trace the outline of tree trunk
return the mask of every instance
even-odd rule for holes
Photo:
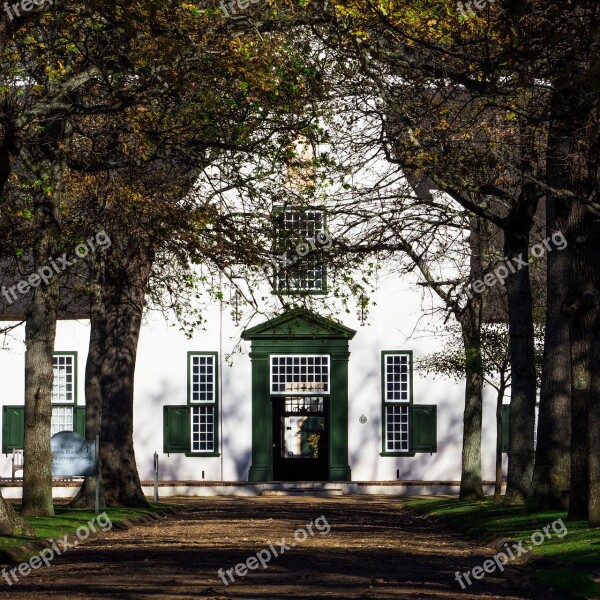
[[[588,519],[589,485],[588,434],[587,426],[588,410],[591,391],[592,333],[598,311],[598,292],[595,286],[593,261],[597,260],[597,248],[593,246],[591,223],[593,216],[579,201],[573,204],[569,235],[571,243],[571,281],[569,295],[562,308],[571,316],[570,327],[571,379],[572,392],[571,423],[571,478],[570,497],[568,519],[573,520]]]
[[[86,438],[94,440],[101,432],[102,397],[101,382],[101,369],[105,346],[106,336],[106,318],[104,304],[103,291],[104,262],[100,251],[96,253],[90,260],[90,339],[85,374],[86,424]],[[97,476],[90,476],[85,478],[81,488],[71,503],[71,506],[79,508],[95,508]],[[105,502],[102,485],[100,491],[100,508],[105,509]],[[100,458],[98,456],[98,472],[101,473]]]
[[[560,250],[555,249],[547,254],[547,306],[536,454],[531,493],[527,500],[527,510],[533,512],[545,510],[567,510],[570,485],[571,405],[571,373],[569,345],[569,321],[560,309],[567,293],[570,266],[568,249]],[[557,90],[554,95],[550,133],[548,142],[547,169],[548,185],[555,190],[571,189],[570,162],[572,140],[568,126],[571,121],[565,117],[572,112],[569,104],[573,97],[572,90]],[[559,233],[566,234],[570,209],[570,202],[549,192],[546,201],[546,236]]]
[[[600,222],[598,217],[587,210],[589,225],[588,256],[592,264],[595,300],[595,322],[592,331],[591,391],[589,401],[587,419],[587,439],[589,452],[588,459],[588,523],[590,527],[600,527],[600,266],[597,256],[598,248],[600,248]],[[591,144],[588,155],[589,173],[588,190],[597,196],[598,190],[598,165],[600,161],[600,142],[596,128],[592,129]]]
[[[561,310],[568,285],[569,258],[567,250],[553,250],[547,256],[547,305],[546,320],[536,455],[531,494],[527,500],[527,510],[533,512],[545,510],[566,510],[568,506],[568,498],[570,486],[571,406],[571,374],[569,346],[569,322]],[[556,202],[552,201],[548,206],[548,222],[554,219]],[[558,224],[552,231],[563,231]]]
[[[530,489],[534,463],[534,438],[536,390],[535,356],[532,297],[528,266],[517,267],[514,259],[519,258],[528,262],[529,235],[535,208],[523,202],[524,210],[516,211],[505,231],[505,251],[509,261],[515,266],[515,273],[511,274],[507,280],[511,369],[511,404],[509,424],[509,459],[505,502],[509,504],[523,504]]]
[[[484,381],[481,330],[482,324],[482,310],[485,300],[482,296],[476,295],[468,299],[462,314],[456,315],[461,328],[465,358],[465,405],[463,417],[463,434],[460,500],[484,499],[481,465],[481,437],[483,402],[483,387]],[[489,224],[481,219],[471,218],[471,235],[469,240],[470,252],[470,278],[479,280],[483,275],[483,266],[489,255]]]
[[[568,519],[573,520],[588,519],[590,506],[596,508],[598,499],[592,495],[600,491],[600,483],[592,475],[597,472],[597,447],[588,445],[598,440],[598,422],[589,420],[597,414],[595,387],[599,364],[596,360],[596,324],[600,316],[600,281],[597,274],[599,234],[598,216],[587,207],[588,199],[596,195],[598,190],[597,174],[600,157],[600,146],[595,128],[590,127],[578,140],[578,146],[572,154],[580,160],[574,161],[577,168],[573,174],[574,183],[572,187],[579,200],[573,201],[568,231],[571,255],[569,295],[563,304],[564,311],[570,315],[571,400],[571,480]]]
[[[59,300],[58,274],[53,272],[48,284],[42,283],[34,288],[32,301],[27,310],[26,330],[25,399],[24,459],[22,516],[50,516],[54,515],[52,493],[52,457],[50,445],[51,429],[51,398],[53,382],[53,356]],[[38,221],[33,253],[34,272],[43,267],[50,270],[51,259],[57,257],[61,231],[59,197],[55,189],[51,196],[43,196],[41,191],[34,197],[34,215]],[[56,185],[59,180],[60,168],[56,162],[53,166],[51,182]]]
[[[590,527],[600,527],[600,310],[597,310],[593,332],[592,355],[592,387],[587,417],[588,433],[589,463],[589,475],[588,520]],[[595,270],[596,274],[596,290],[600,290],[600,269],[596,260]],[[598,248],[600,243],[600,231],[596,231],[594,247]]]
[[[11,504],[4,499],[0,490],[0,535],[5,536],[19,536],[23,535],[32,536],[36,534],[35,530],[30,526],[26,524],[24,520],[15,512]]]
[[[3,191],[13,170],[13,166],[20,152],[20,144],[23,139],[18,139],[18,135],[15,129],[15,116],[9,108],[11,104],[5,100],[0,115],[0,200],[4,200]],[[13,34],[11,24],[4,18],[0,20],[0,54],[4,55],[7,42],[11,39]]]
[[[495,473],[494,502],[496,505],[501,503],[503,476],[503,442],[503,421],[502,417],[503,409],[503,401],[506,390],[506,386],[502,372],[500,375],[501,379],[497,392],[496,423],[496,450]]]
[[[481,444],[483,381],[483,367],[480,330],[481,325],[478,307],[481,301],[473,299],[468,304],[465,315],[461,322],[463,341],[466,359],[465,364],[465,406],[463,420],[463,437],[461,482],[459,500],[484,499],[481,465]]]
[[[102,364],[101,385],[103,402],[101,420],[101,449],[102,481],[107,506],[146,507],[148,503],[143,493],[137,469],[133,444],[133,415],[134,381],[137,347],[152,259],[141,252],[123,262],[124,266],[120,270],[107,269],[106,290],[106,343]]]
[[[2,141],[0,144],[0,197],[12,172],[14,163],[20,151],[14,129],[14,123],[9,115],[3,114],[0,118],[0,138]]]

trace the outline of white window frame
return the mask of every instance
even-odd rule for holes
[[[385,452],[393,453],[396,452],[404,452],[408,453],[410,449],[410,404],[386,403],[384,407],[385,429]],[[390,439],[389,434],[390,434],[389,427],[390,423],[389,418],[388,409],[400,410],[399,416],[401,420],[392,423],[400,428],[394,428],[393,434],[400,433],[400,440]],[[401,447],[389,447],[394,445],[399,441]]]
[[[410,407],[412,403],[412,371],[413,361],[412,352],[406,351],[382,351],[382,391],[383,435],[383,452],[391,454],[398,453],[410,453]],[[388,359],[400,357],[398,376],[390,370]],[[392,432],[388,431],[390,424],[394,426]],[[407,371],[403,372],[402,366],[406,366]],[[399,439],[395,439],[396,434],[400,434]],[[390,374],[394,376],[390,382]],[[393,439],[389,436],[391,432]],[[391,417],[395,420],[390,421]]]
[[[270,367],[269,371],[270,385],[270,390],[272,395],[292,396],[300,396],[304,395],[313,396],[323,395],[327,396],[331,394],[331,366],[330,355],[326,354],[276,354],[270,356]],[[311,382],[318,383],[324,387],[320,390],[308,389],[304,391],[300,390],[276,390],[274,386],[284,385],[296,383],[292,381],[286,381],[284,376],[290,373],[281,374],[278,371],[277,376],[280,381],[274,382],[274,360],[285,359],[299,359],[300,364],[298,365],[301,369],[303,359],[313,359],[318,358],[322,360],[321,367],[325,366],[327,370],[327,377],[325,382]],[[284,366],[278,364],[277,367]],[[306,367],[311,367],[307,363]],[[283,375],[284,380],[281,379]]]
[[[394,353],[385,351],[383,364],[384,368],[383,379],[384,377],[384,399],[385,403],[411,403],[412,368],[412,357],[410,353],[404,352],[400,352]],[[404,363],[400,360],[400,368],[405,364],[407,368],[406,373],[406,381],[402,382],[402,371],[399,372],[400,377],[399,381],[389,381],[388,376],[390,373],[388,369],[388,358],[394,358],[399,357],[408,359]],[[398,389],[389,389],[390,383],[395,386],[399,386]],[[404,384],[405,389],[402,388]]]
[[[77,376],[76,372],[77,366],[77,352],[58,352],[53,354],[53,369],[54,373],[52,393],[52,405],[76,405],[76,392]],[[65,368],[61,370],[61,359],[63,359]],[[71,390],[66,389],[70,385]],[[71,399],[67,398],[70,393]],[[67,380],[70,374],[70,381]],[[68,372],[70,367],[70,373]]]
[[[194,453],[212,453],[216,452],[216,404],[200,404],[192,405],[190,418],[191,426],[191,451]],[[207,420],[202,421],[203,411]],[[205,429],[201,430],[204,425]]]
[[[188,402],[190,413],[190,450],[192,454],[213,454],[218,452],[219,402],[219,372],[218,353],[212,352],[193,351],[188,353]],[[212,368],[210,374],[207,368],[202,371],[203,366]],[[202,389],[203,385],[211,388]]]
[[[217,383],[217,365],[216,356],[212,353],[202,353],[190,353],[188,359],[189,363],[189,405],[212,404],[216,403]],[[201,370],[203,366],[208,367],[210,362],[212,369],[209,380],[208,372],[202,373]],[[199,361],[199,365],[194,365],[194,358],[203,359],[206,361],[204,365]],[[194,381],[194,370],[196,366],[198,369],[198,382]],[[207,386],[211,386],[212,389],[200,390],[203,384]],[[207,381],[200,381],[203,376],[207,377]],[[198,395],[196,400],[196,394]]]
[[[51,436],[62,431],[74,431],[75,425],[74,418],[75,420],[75,413],[74,406],[69,406],[61,405],[52,407],[51,422]]]

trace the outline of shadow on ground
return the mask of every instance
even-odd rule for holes
[[[206,498],[182,501],[186,511],[163,522],[141,526],[125,532],[113,532],[104,538],[89,542],[57,558],[50,568],[39,569],[10,587],[0,578],[0,591],[15,600],[51,598],[70,600],[105,598],[117,600],[148,599],[236,598],[245,599],[282,598],[304,600],[323,597],[332,599],[435,598],[541,599],[554,600],[570,598],[566,595],[536,586],[528,580],[525,568],[510,568],[504,573],[492,573],[463,590],[454,577],[456,571],[464,572],[483,564],[493,553],[403,510],[401,500],[389,497],[356,496],[337,498]],[[290,547],[279,556],[270,558],[266,570],[260,567],[226,586],[217,574],[218,569],[229,570],[272,544],[279,555],[282,538]],[[313,536],[308,530],[307,524],[312,524]],[[331,528],[326,534],[325,521]]]

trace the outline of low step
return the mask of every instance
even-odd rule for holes
[[[341,488],[289,488],[287,489],[266,489],[261,492],[261,496],[313,496],[320,497],[343,496],[343,492]]]

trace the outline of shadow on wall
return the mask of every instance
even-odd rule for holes
[[[239,428],[246,428],[251,432],[252,425],[251,420],[251,412],[243,409],[251,406],[250,389],[247,390],[248,397],[244,397],[239,393],[230,393],[227,398],[222,399],[222,422],[230,424],[227,430],[221,426],[221,447],[227,449],[227,463],[233,463],[235,474],[234,481],[247,481],[251,462],[251,445],[243,443],[247,440],[251,440],[245,434],[236,439],[235,430],[239,432]],[[228,372],[227,375],[223,374],[223,389],[233,389],[230,380],[231,376]],[[231,424],[235,424],[234,428]]]
[[[139,474],[141,479],[154,479],[154,460],[153,456],[155,451],[159,453],[159,474],[161,480],[176,480],[181,478],[181,473],[184,472],[183,463],[186,458],[184,454],[171,454],[168,459],[163,452],[163,406],[170,404],[179,404],[183,405],[187,403],[187,398],[181,398],[181,393],[168,384],[167,380],[163,379],[157,387],[157,391],[143,396],[143,405],[136,403],[134,417],[134,438],[136,450],[136,460]]]
[[[206,469],[202,457],[189,458],[179,452],[168,455],[163,454],[163,406],[171,404],[186,405],[187,399],[183,398],[174,403],[174,398],[179,399],[179,395],[164,379],[155,393],[145,396],[143,411],[138,406],[135,432],[136,448],[141,449],[136,452],[138,470],[142,479],[152,479],[154,475],[153,466],[154,451],[159,452],[160,468],[159,475],[161,480],[175,480],[188,479],[189,476],[182,477],[182,473],[189,473],[193,469],[193,479],[201,480],[201,471]],[[243,407],[250,406],[250,398],[243,398],[236,394],[228,394],[226,398],[222,398],[222,421],[231,425],[227,429],[220,427],[222,448],[227,448],[227,462],[233,462],[236,480],[242,481],[247,480],[251,461],[251,447],[244,447],[235,438],[235,433],[227,432],[240,430],[230,424],[236,423],[241,427],[251,428],[250,415],[245,414]],[[224,373],[223,389],[231,389],[231,382],[225,379],[231,375]],[[144,419],[139,418],[142,413],[149,416]],[[208,458],[214,465],[215,458]]]
[[[173,453],[168,456],[163,453],[163,405],[186,405],[187,401],[180,389],[168,384],[168,379],[163,379],[152,394],[144,394],[142,400],[136,403],[134,415],[134,436],[137,467],[141,479],[154,479],[154,451],[159,453],[159,475],[161,480],[201,479],[202,470],[207,470],[206,460],[210,461],[212,471],[216,476],[219,470],[213,468],[218,458],[188,457],[181,453]],[[242,481],[247,480],[251,461],[251,450],[249,433],[251,432],[251,398],[239,393],[228,393],[222,400],[222,419],[220,428],[222,448],[227,448],[227,462],[234,465],[235,480]],[[225,370],[223,384],[224,389],[233,390],[231,375]],[[240,432],[241,428],[247,428],[248,432],[236,439],[236,432]],[[223,428],[222,423],[227,423],[229,427]]]
[[[352,437],[348,439],[349,453],[349,464],[352,470],[356,469],[365,470],[365,462],[369,462],[367,471],[375,475],[378,471],[380,458],[381,446],[381,413],[378,409],[368,422],[371,424],[365,427],[360,427],[358,436],[354,433],[356,429],[350,429],[349,433]],[[378,364],[373,364],[372,368],[364,373],[360,385],[355,389],[364,390],[368,390],[375,380],[380,387],[380,379],[381,377]],[[349,408],[354,409],[352,395],[349,398]],[[351,476],[355,479],[353,471]],[[378,406],[381,402],[378,398]]]
[[[380,411],[374,416],[371,427],[359,429],[359,436],[355,434],[349,442],[349,462],[352,469],[377,474],[377,479],[384,480],[453,480],[460,477],[462,449],[462,435],[463,429],[462,414],[452,413],[448,421],[448,414],[440,415],[440,407],[447,407],[447,398],[429,402],[438,406],[438,423],[437,440],[438,452],[432,455],[419,453],[412,457],[381,457],[383,432]],[[367,468],[365,464],[366,460],[370,463]],[[366,380],[372,374],[365,376]]]
[[[441,420],[445,428],[440,427],[440,408],[446,400],[437,401],[438,409],[438,452],[432,455],[426,454],[416,454],[414,458],[400,459],[396,467],[399,471],[400,479],[413,480],[450,480],[459,479],[462,459],[462,434],[463,428],[462,415],[453,414],[449,421]]]

